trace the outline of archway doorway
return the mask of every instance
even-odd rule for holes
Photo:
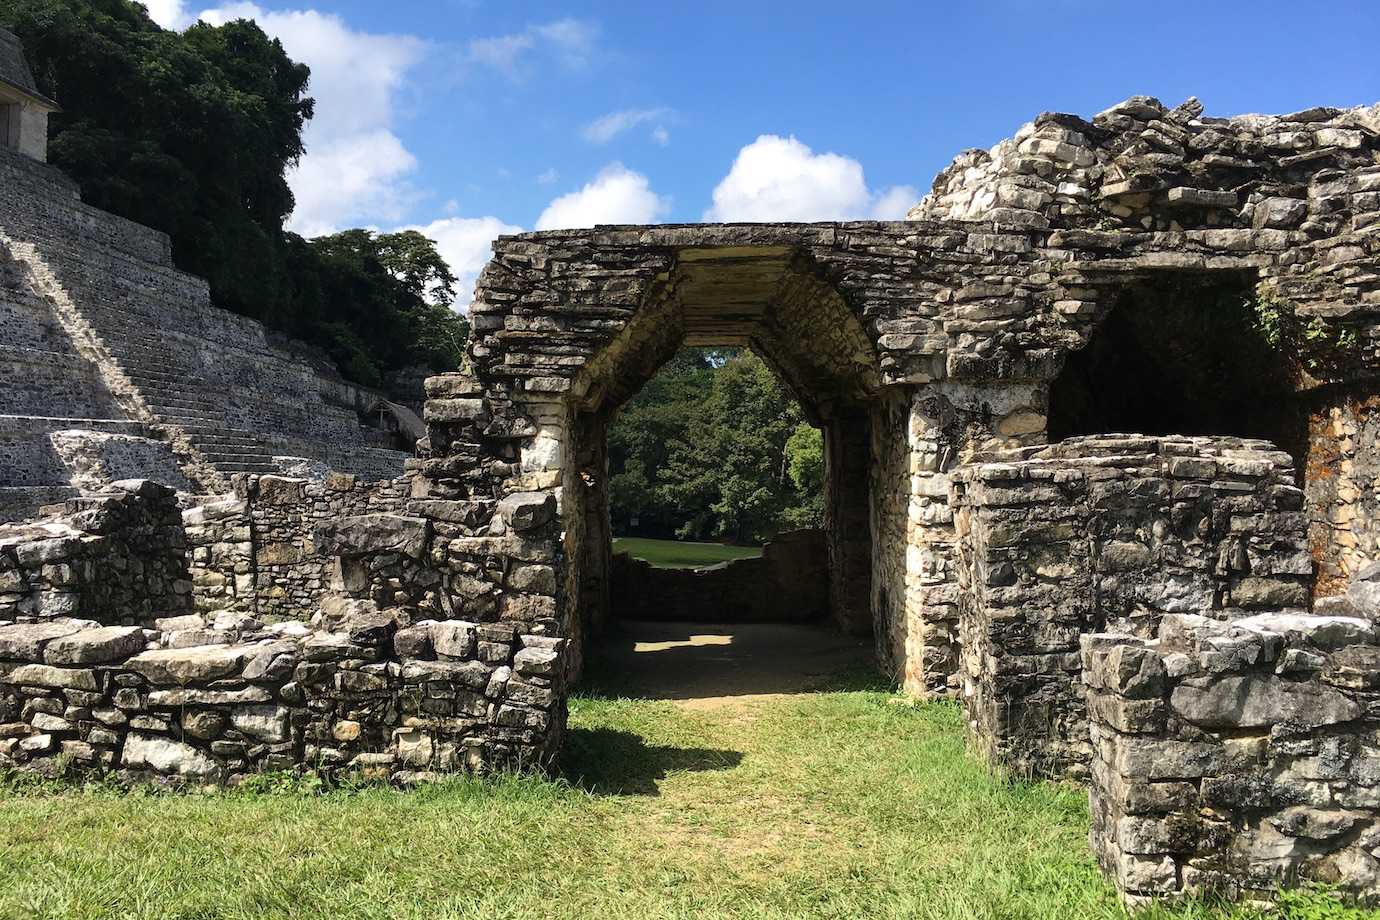
[[[614,561],[611,483],[627,469],[609,465],[609,432],[625,405],[685,348],[710,350],[717,360],[730,362],[741,383],[759,382],[763,373],[774,377],[799,406],[800,420],[817,432],[822,465],[817,519],[820,531],[814,597],[797,591],[797,602],[815,604],[819,618],[851,637],[870,637],[872,550],[870,515],[871,417],[880,387],[875,352],[859,321],[835,289],[815,273],[809,258],[785,248],[682,251],[677,265],[611,343],[580,370],[569,395],[569,450],[562,501],[570,608],[580,617],[575,634],[599,636],[620,614]],[[681,521],[700,536],[761,536],[760,523],[701,508],[699,520]],[[722,444],[700,446],[700,460],[730,470],[733,461],[720,455],[733,447],[731,431]],[[811,559],[811,547],[798,547],[797,561]]]

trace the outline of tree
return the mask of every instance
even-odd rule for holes
[[[251,22],[240,20],[218,27],[197,23],[181,34],[163,30],[150,21],[141,6],[122,0],[0,0],[0,21],[21,37],[40,88],[64,106],[50,121],[50,160],[80,184],[85,201],[170,234],[177,266],[207,279],[217,304],[282,327],[279,311],[290,306],[282,226],[294,203],[285,172],[304,152],[300,134],[314,107],[306,92],[310,70],[290,60],[282,46]]]
[[[239,19],[218,27],[199,22],[180,34],[157,27],[140,4],[125,0],[0,0],[0,24],[15,31],[23,42],[41,90],[60,101],[64,111],[50,120],[50,160],[78,182],[86,202],[170,234],[176,266],[208,280],[214,303],[326,349],[350,379],[380,387],[392,371],[418,364],[440,371],[458,368],[467,331],[465,320],[452,311],[456,280],[430,240],[413,231],[381,235],[356,229],[309,241],[283,230],[295,203],[285,176],[305,152],[301,133],[315,106],[307,94],[310,73],[253,22]]]
[[[760,541],[787,527],[817,526],[822,514],[823,449],[819,433],[804,421],[802,410],[769,368],[751,352],[684,350],[630,402],[610,430],[611,516],[619,532],[688,538],[725,538],[740,542]]]
[[[338,364],[355,380],[380,387],[388,370],[419,364],[437,371],[458,367],[467,333],[465,319],[451,309],[456,280],[430,240],[415,231],[385,234],[355,229],[311,240],[297,256],[298,298],[306,308],[301,315],[312,319],[305,331],[312,340],[321,342]]]

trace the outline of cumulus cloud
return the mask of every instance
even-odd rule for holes
[[[504,35],[472,39],[466,47],[466,57],[470,62],[497,72],[510,79],[518,80],[525,76],[526,58],[535,51],[548,50],[566,69],[579,70],[589,67],[597,51],[598,26],[583,20],[568,17],[546,23],[530,26],[521,32]]]
[[[266,33],[281,40],[290,57],[311,67],[310,93],[316,100],[315,116],[303,132],[307,153],[288,177],[298,204],[287,226],[306,236],[319,235],[359,222],[395,222],[417,196],[406,179],[416,169],[417,161],[392,130],[396,97],[411,70],[427,52],[427,43],[413,36],[370,33],[350,29],[338,16],[313,10],[267,11],[253,3],[237,2],[203,11],[198,18],[215,25],[242,18],[254,19]]]
[[[186,9],[183,0],[141,0],[152,20],[163,28],[180,31],[186,28],[196,19]]]
[[[657,122],[666,120],[672,113],[666,107],[645,109],[630,109],[609,113],[587,124],[582,130],[583,137],[592,144],[606,144],[621,134],[646,122]],[[669,135],[663,126],[658,125],[653,132],[653,138],[663,145],[669,140]]]
[[[468,312],[478,274],[489,260],[493,241],[497,236],[522,232],[522,228],[508,224],[496,217],[487,216],[478,218],[453,217],[436,220],[427,225],[402,228],[416,230],[436,242],[438,250],[457,277],[457,309]]]
[[[612,163],[599,172],[594,179],[579,190],[559,197],[552,201],[539,217],[536,226],[537,230],[583,228],[603,223],[614,224],[633,224],[656,223],[670,211],[670,200],[654,193],[646,177],[625,167],[620,163]]]
[[[907,198],[906,208],[919,199],[912,188],[900,186],[875,194],[867,188],[862,165],[852,158],[829,152],[817,154],[793,136],[762,135],[740,150],[728,174],[713,190],[713,206],[703,214],[706,221],[811,221],[876,217],[904,216],[900,201]]]
[[[908,211],[920,200],[921,194],[915,187],[907,185],[892,186],[878,194],[872,205],[870,215],[874,220],[904,220]]]

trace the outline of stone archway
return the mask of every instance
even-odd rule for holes
[[[607,429],[619,407],[683,345],[749,348],[765,359],[799,401],[808,419],[824,431],[826,446],[826,529],[829,552],[829,607],[834,625],[854,635],[871,635],[872,617],[868,602],[871,552],[868,487],[870,414],[881,389],[875,349],[840,293],[816,274],[809,258],[787,247],[740,247],[681,250],[674,270],[654,287],[645,305],[624,329],[575,376],[568,399],[571,458],[562,493],[567,555],[572,571],[567,587],[584,629],[599,629],[609,616],[608,576],[610,543],[607,483]]]

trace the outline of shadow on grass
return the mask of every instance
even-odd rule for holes
[[[733,769],[743,761],[743,754],[737,751],[705,748],[685,748],[646,744],[643,738],[633,732],[604,728],[572,728],[567,733],[561,762],[563,775],[575,786],[597,795],[659,795],[658,782],[672,772],[687,771],[697,772]]]

